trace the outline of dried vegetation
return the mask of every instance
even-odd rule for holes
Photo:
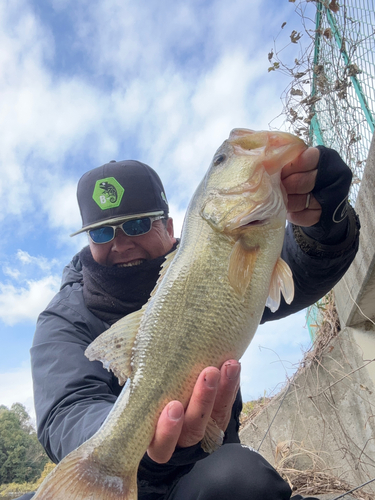
[[[329,465],[329,457],[322,458],[322,454],[309,449],[303,443],[292,440],[277,443],[275,450],[275,468],[288,483],[294,493],[304,496],[313,495],[321,495],[327,493],[335,493],[339,496],[353,490],[355,486],[338,477]],[[244,410],[241,416],[241,425],[250,424],[275,400],[280,400],[280,406],[284,400],[280,395],[286,391],[288,387],[293,387],[294,380],[314,363],[320,364],[324,354],[330,353],[333,348],[332,342],[338,335],[340,331],[340,325],[337,311],[334,302],[334,296],[332,291],[319,302],[318,308],[316,338],[312,347],[304,356],[297,371],[291,380],[287,381],[286,386],[279,394],[273,397],[263,397],[256,401],[249,402],[244,404]],[[359,500],[373,500],[373,495],[365,492],[360,488],[350,494]],[[304,464],[304,470],[301,470],[301,459]]]

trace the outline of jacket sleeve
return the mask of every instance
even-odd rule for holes
[[[347,201],[348,193],[352,177],[351,171],[334,150],[319,145],[320,156],[315,186],[312,193],[323,209],[319,222],[313,226],[304,228],[288,224],[281,256],[288,264],[293,274],[295,289],[294,299],[290,305],[286,304],[283,297],[279,308],[274,314],[266,307],[261,322],[282,318],[296,312],[313,304],[330,291],[343,276],[352,262],[358,250],[360,223],[354,210]]]
[[[31,358],[38,437],[48,455],[54,462],[58,462],[66,455],[94,434],[99,428],[109,413],[121,390],[116,378],[104,369],[100,362],[91,362],[84,355],[85,349],[107,326],[83,307],[82,294],[79,283],[66,287],[56,296],[44,312],[39,316],[31,352]]]

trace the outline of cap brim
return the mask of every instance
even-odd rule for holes
[[[125,216],[121,216],[104,220],[91,224],[90,224],[71,234],[70,237],[72,237],[81,233],[97,228],[108,225],[115,225],[120,224],[128,220],[145,217],[153,216],[157,216],[164,215],[165,211],[157,211],[155,212],[150,212],[138,214],[133,214]]]

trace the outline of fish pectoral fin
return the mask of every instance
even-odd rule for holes
[[[272,312],[274,312],[280,307],[281,293],[282,293],[286,302],[290,304],[294,297],[294,283],[292,273],[287,263],[280,257],[277,261],[271,278],[269,294],[266,302],[266,306],[269,307]]]
[[[215,420],[210,417],[206,428],[206,432],[204,437],[201,443],[201,446],[204,451],[208,453],[212,453],[222,445],[224,437],[224,433],[218,426]]]
[[[244,296],[245,293],[250,283],[259,251],[259,247],[248,247],[240,237],[234,245],[234,246],[230,255],[228,271],[228,278],[230,283],[233,288],[240,296]]]
[[[115,323],[107,330],[95,339],[88,347],[85,352],[86,357],[91,361],[101,361],[106,369],[112,371],[119,380],[120,385],[124,384],[131,373],[131,353],[145,308],[145,305],[141,309],[126,316]]]
[[[137,470],[126,475],[118,476],[112,476],[107,474],[105,465],[91,459],[91,455],[83,453],[87,448],[85,443],[64,458],[52,471],[46,478],[38,489],[33,498],[37,500],[85,500],[89,499],[102,500],[137,500]]]

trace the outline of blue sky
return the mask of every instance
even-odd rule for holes
[[[295,13],[296,3],[285,0],[231,0],[150,0],[136,2],[129,0],[13,0],[0,3],[0,194],[2,202],[0,213],[2,235],[0,249],[0,404],[23,403],[32,412],[32,394],[29,353],[37,317],[58,289],[62,268],[87,243],[86,236],[68,237],[82,225],[75,196],[77,181],[84,172],[112,160],[137,159],[149,164],[158,172],[164,183],[178,235],[187,204],[217,148],[235,127],[258,129],[283,128],[281,95],[290,81],[280,73],[268,72],[268,54],[273,47],[275,38],[285,57],[298,57],[299,46],[290,44],[289,35],[292,30],[302,31],[300,17]],[[309,341],[304,312],[277,322],[272,322],[260,328],[243,359],[242,388],[245,400],[258,397],[280,387],[295,369]]]

